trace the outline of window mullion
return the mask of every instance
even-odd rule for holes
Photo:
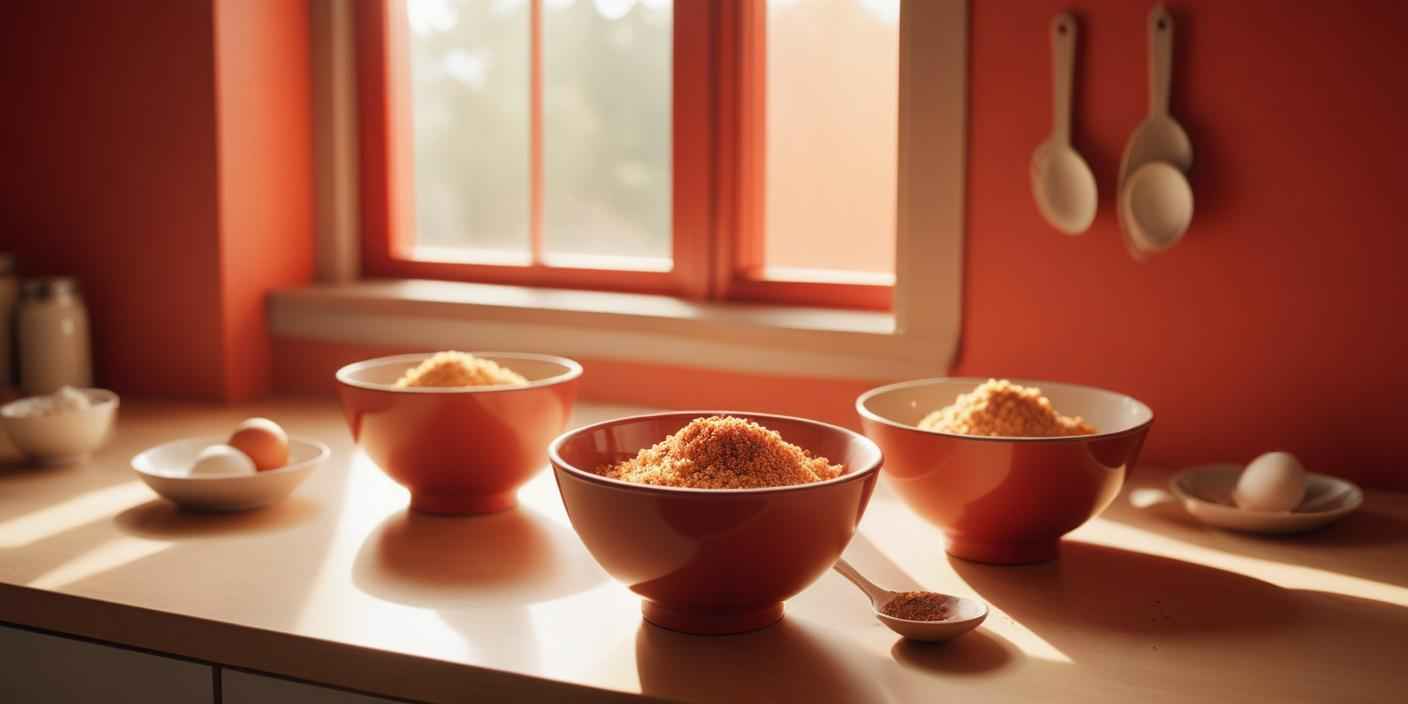
[[[725,0],[721,2],[679,2],[674,5],[672,87],[672,241],[673,277],[676,290],[682,296],[699,299],[710,297],[717,219],[718,123],[716,109],[719,8],[738,0]]]
[[[543,0],[530,0],[530,182],[530,258],[532,265],[538,266],[543,264],[544,187],[543,120]]]

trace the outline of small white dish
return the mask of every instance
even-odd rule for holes
[[[289,437],[289,463],[284,467],[248,475],[216,476],[192,476],[187,473],[203,448],[224,442],[218,438],[191,438],[174,441],[145,450],[132,459],[132,466],[142,480],[158,494],[184,508],[200,511],[237,511],[261,507],[281,500],[293,492],[331,453],[324,443]]]
[[[75,464],[86,461],[92,452],[100,448],[110,436],[120,399],[114,392],[95,388],[78,389],[88,398],[91,405],[86,409],[59,412],[48,415],[25,415],[25,407],[31,403],[30,398],[16,400],[0,407],[0,425],[23,454],[41,466],[57,466]]]
[[[1217,464],[1190,468],[1179,473],[1170,480],[1171,491],[1181,502],[1190,515],[1206,524],[1230,530],[1268,534],[1286,534],[1310,531],[1330,524],[1357,509],[1363,503],[1363,491],[1349,481],[1321,474],[1307,473],[1306,495],[1300,506],[1290,512],[1264,512],[1241,509],[1233,503],[1232,495],[1243,467],[1233,464]]]

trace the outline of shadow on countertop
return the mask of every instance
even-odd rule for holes
[[[163,499],[154,499],[123,511],[114,517],[115,524],[125,532],[141,537],[165,540],[175,540],[224,535],[279,531],[299,525],[313,519],[321,509],[319,502],[306,497],[295,495],[272,505],[243,511],[225,512],[199,512],[183,509]]]
[[[902,638],[897,640],[890,652],[896,661],[902,665],[937,674],[954,675],[970,675],[986,673],[1003,668],[1022,654],[1000,637],[980,628],[954,640],[941,643],[924,643]]]
[[[1173,558],[1066,539],[1058,561],[1022,566],[992,566],[948,558],[955,572],[986,599],[1084,672],[1102,672],[1118,679],[1167,670],[1167,661],[1198,663],[1197,677],[1163,684],[1192,698],[1238,698],[1251,697],[1267,701],[1343,699],[1357,673],[1392,672],[1401,667],[1402,633],[1408,633],[1408,608],[1394,603],[1311,590],[1289,589],[1241,574]],[[1228,686],[1243,687],[1239,695]],[[1275,662],[1275,677],[1267,666]]]
[[[1236,573],[1145,553],[1065,539],[1059,559],[1043,563],[1015,566],[986,565],[948,556],[953,569],[979,593],[1021,623],[1040,634],[1045,626],[1060,626],[1064,632],[1115,632],[1133,636],[1190,634],[1199,638],[1259,631],[1287,630],[1297,608],[1283,588]]]
[[[1403,495],[1372,491],[1366,492],[1364,506],[1321,530],[1285,535],[1264,535],[1223,530],[1202,524],[1187,513],[1180,503],[1156,480],[1145,479],[1125,492],[1102,514],[1103,518],[1201,547],[1264,560],[1269,560],[1408,587],[1408,562],[1401,557],[1408,548],[1408,503]]]
[[[605,579],[605,575],[577,546],[577,536],[567,528],[525,507],[488,515],[447,517],[423,514],[407,510],[390,515],[370,533],[357,554],[352,571],[354,584],[362,591],[384,600],[441,610],[491,606],[519,606],[551,600],[590,589]]]

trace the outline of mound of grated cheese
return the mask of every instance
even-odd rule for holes
[[[595,473],[608,477],[636,483],[675,487],[715,489],[749,489],[812,483],[837,478],[844,468],[783,440],[780,434],[754,422],[730,416],[713,416],[696,419],[652,447],[641,450],[635,457],[619,463],[598,468]]]
[[[1069,417],[1059,414],[1038,388],[1021,386],[1006,380],[990,379],[968,393],[959,395],[953,404],[930,413],[918,423],[921,429],[964,435],[1022,437],[1050,437],[1095,434],[1097,430],[1079,417]]]
[[[457,351],[443,351],[435,354],[408,371],[395,383],[396,387],[404,388],[413,387],[460,387],[514,385],[525,385],[529,381],[519,374],[490,360]]]

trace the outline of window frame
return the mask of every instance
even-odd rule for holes
[[[892,307],[892,285],[883,277],[834,271],[781,277],[762,266],[763,221],[766,8],[764,0],[728,0],[679,3],[674,7],[672,85],[672,265],[669,270],[609,269],[554,263],[542,253],[542,0],[530,0],[531,108],[530,260],[522,264],[487,263],[466,257],[416,257],[411,246],[415,223],[406,17],[392,5],[402,0],[368,0],[357,4],[357,69],[360,115],[363,270],[372,275],[673,295],[698,300],[735,301],[885,310]]]
[[[541,349],[584,359],[707,367],[723,371],[814,378],[889,380],[946,374],[958,354],[963,310],[962,285],[969,49],[967,0],[907,0],[901,5],[895,286],[893,309],[884,312],[774,304],[749,304],[627,292],[608,293],[495,284],[421,280],[374,271],[360,252],[364,231],[387,223],[363,223],[366,202],[389,194],[362,187],[367,173],[388,167],[358,136],[368,120],[383,119],[358,83],[357,6],[333,0],[313,0],[311,61],[314,75],[315,162],[317,170],[317,285],[274,292],[269,299],[269,327],[281,339],[357,345],[394,345],[408,348]],[[383,218],[393,210],[382,204]]]

